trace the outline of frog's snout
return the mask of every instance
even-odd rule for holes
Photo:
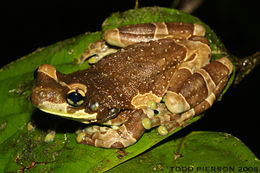
[[[44,104],[44,102],[59,103],[64,103],[64,98],[59,94],[57,92],[47,88],[43,88],[40,86],[38,87],[37,87],[32,90],[31,97],[30,96],[33,105],[37,106],[37,107],[43,104]]]
[[[33,105],[38,106],[41,102],[41,97],[39,96],[43,95],[41,96],[46,96],[46,93],[42,91],[40,91],[37,87],[33,89],[30,96],[30,99]]]

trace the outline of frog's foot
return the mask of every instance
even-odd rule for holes
[[[104,40],[99,40],[95,42],[90,44],[86,50],[77,61],[76,63],[78,64],[82,63],[87,59],[90,64],[92,64],[96,63],[104,57],[108,55],[116,52],[117,50],[117,49],[109,47]]]
[[[201,69],[196,70],[183,84],[178,93],[168,91],[164,100],[167,108],[171,113],[164,113],[157,116],[152,116],[147,119],[143,119],[143,126],[147,129],[160,125],[159,129],[159,133],[164,135],[180,126],[184,125],[186,121],[206,110],[211,106],[227,83],[229,75],[232,73],[233,67],[232,63],[225,57],[212,62]]]
[[[131,111],[127,111],[128,113],[128,118],[126,122],[120,126],[112,128],[108,127],[100,126],[93,126],[86,129],[79,133],[77,137],[77,142],[92,145],[97,147],[110,148],[123,148],[129,146],[133,144],[141,137],[145,130],[142,125],[142,119],[147,116],[146,115],[142,110],[135,110]]]

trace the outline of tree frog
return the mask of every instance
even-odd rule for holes
[[[63,74],[57,71],[53,66],[46,64],[40,66],[37,71],[37,84],[31,94],[31,100],[34,105],[43,111],[88,124],[93,123],[89,127],[81,131],[77,137],[77,142],[105,148],[123,148],[134,144],[147,130],[157,126],[159,134],[165,135],[183,124],[196,115],[210,108],[226,84],[234,66],[226,56],[211,62],[211,50],[208,41],[205,37],[205,29],[202,25],[194,23],[172,23],[160,22],[154,23],[136,24],[108,30],[104,33],[104,39],[91,44],[81,58],[82,61],[91,56],[92,60],[99,61],[87,69],[68,74]],[[108,45],[113,46],[111,49]]]

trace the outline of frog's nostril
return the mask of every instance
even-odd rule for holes
[[[42,90],[41,88],[37,87],[36,89],[35,87],[32,91],[30,98],[33,104],[37,106],[38,105],[44,100],[46,100],[47,96],[47,95],[46,91]]]

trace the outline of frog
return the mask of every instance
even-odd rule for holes
[[[179,127],[184,126],[187,121],[209,109],[227,84],[234,67],[227,55],[211,61],[212,52],[208,40],[205,36],[206,30],[203,25],[195,23],[157,22],[153,23],[134,24],[106,30],[104,38],[90,44],[80,58],[81,61],[94,59],[93,64],[90,68],[67,74],[60,73],[54,66],[47,64],[40,65],[36,72],[36,85],[33,89],[30,96],[32,104],[47,113],[88,124],[86,128],[78,132],[76,139],[78,143],[104,148],[124,148],[135,144],[145,132],[157,127],[159,135],[166,135]]]

